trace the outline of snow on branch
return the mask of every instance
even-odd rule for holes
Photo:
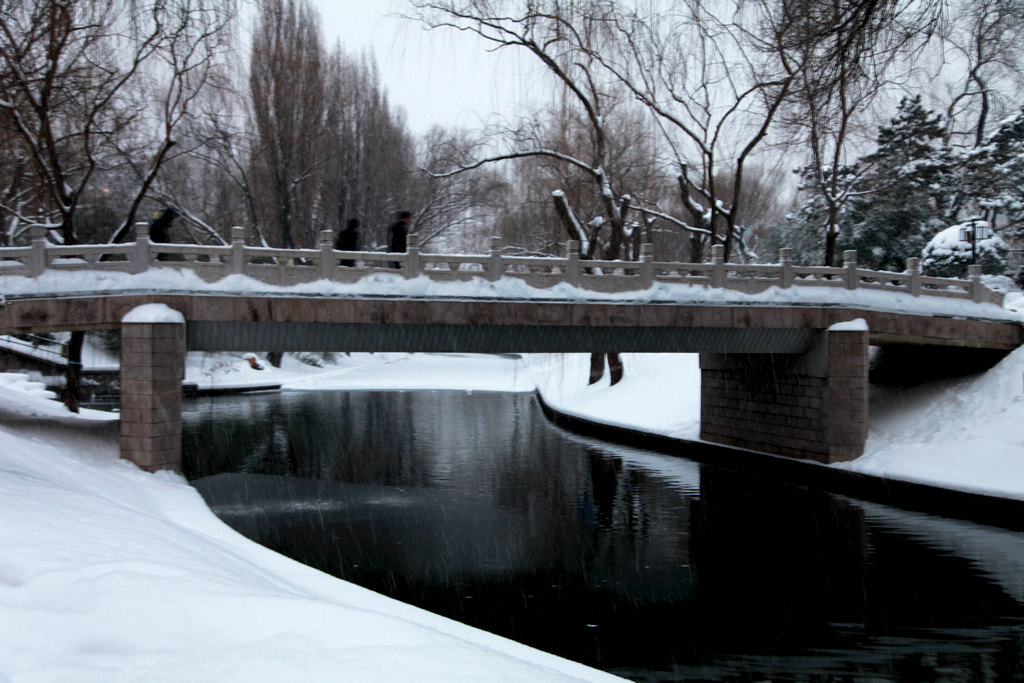
[[[595,176],[599,176],[599,170],[572,156],[546,148],[535,149],[496,155],[482,159],[467,165],[462,165],[450,171],[441,173],[434,172],[428,169],[420,169],[432,177],[440,179],[454,176],[467,171],[475,169],[490,163],[528,157],[543,156],[559,159],[577,167]]]

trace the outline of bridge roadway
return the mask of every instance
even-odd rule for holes
[[[0,334],[122,328],[122,455],[147,469],[180,468],[181,390],[186,350],[269,351],[594,352],[700,352],[702,381],[701,437],[708,441],[823,462],[847,460],[862,454],[867,434],[869,345],[877,345],[903,359],[933,357],[936,350],[945,354],[943,364],[993,358],[1024,344],[1024,327],[1008,322],[899,313],[836,306],[638,303],[595,301],[356,297],[235,294],[189,294],[142,292],[14,298],[0,313]],[[174,322],[121,322],[125,315],[143,304],[163,304],[181,314]],[[862,318],[868,325],[836,325]]]

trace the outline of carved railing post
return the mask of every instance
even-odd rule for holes
[[[654,283],[654,267],[653,262],[654,254],[653,255],[654,245],[650,243],[642,243],[640,246],[640,259],[641,263],[640,272],[640,280],[641,288],[648,289],[652,287]]]
[[[31,252],[27,264],[29,277],[36,277],[42,274],[46,270],[47,264],[47,259],[46,252],[47,244],[46,235],[47,231],[46,226],[36,225],[31,227],[30,231],[31,241]]]
[[[780,248],[779,253],[780,269],[779,286],[782,288],[789,288],[793,285],[794,277],[792,256],[793,252],[792,248]]]
[[[854,250],[847,250],[843,252],[843,266],[846,271],[844,275],[845,281],[845,288],[849,290],[857,289],[859,278],[857,272],[857,252]]]
[[[230,274],[245,274],[245,228],[241,226],[235,226],[231,228],[231,251]]]
[[[968,278],[970,282],[970,297],[973,302],[982,302],[985,298],[986,289],[981,281],[982,271],[982,265],[973,264],[968,266]]]
[[[498,281],[501,278],[503,270],[502,263],[502,241],[501,237],[493,236],[490,239],[490,248],[489,255],[490,259],[487,268],[487,279],[492,282]]]
[[[911,257],[906,260],[907,268],[907,272],[910,277],[909,287],[911,295],[915,297],[920,296],[922,288],[921,275],[921,259],[918,257]]]
[[[725,284],[725,276],[724,245],[713,245],[711,262],[712,266],[711,275],[711,287],[723,287]]]
[[[578,286],[580,282],[580,242],[576,240],[569,240],[566,244],[566,249],[568,262],[567,264],[565,278],[567,283],[571,285]]]
[[[332,279],[336,271],[338,264],[333,255],[334,239],[333,231],[329,229],[320,231],[318,267],[318,275],[320,279]]]
[[[135,233],[135,248],[132,256],[131,273],[142,273],[149,269],[151,257],[151,244],[149,234],[149,224],[145,222],[137,222],[134,227]]]
[[[414,234],[407,235],[407,246],[406,259],[402,267],[403,276],[407,279],[411,279],[417,277],[421,274],[420,246],[419,236]]]

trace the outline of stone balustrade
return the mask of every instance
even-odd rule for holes
[[[47,242],[43,229],[33,233],[30,246],[0,248],[0,274],[36,277],[47,271],[99,270],[141,273],[153,268],[189,269],[209,283],[231,275],[244,275],[270,285],[286,286],[319,280],[354,282],[370,272],[400,273],[405,278],[426,277],[434,281],[466,281],[480,277],[493,282],[505,278],[517,278],[534,287],[545,288],[561,283],[593,291],[609,293],[649,289],[657,283],[699,285],[755,294],[770,288],[812,287],[886,291],[1002,304],[1002,294],[989,289],[981,282],[981,266],[971,266],[967,279],[922,276],[919,258],[908,258],[905,273],[868,270],[858,266],[856,251],[843,251],[843,266],[801,266],[794,264],[792,249],[780,249],[778,263],[743,264],[724,262],[722,245],[713,246],[710,263],[655,261],[652,244],[642,244],[639,261],[586,260],[580,257],[578,241],[567,241],[563,257],[512,256],[504,254],[501,238],[491,237],[487,254],[439,254],[423,252],[417,234],[409,235],[407,253],[336,251],[333,231],[322,231],[317,249],[279,249],[247,245],[245,228],[232,228],[230,245],[211,245],[151,243],[147,224],[137,224],[134,243],[62,246]],[[355,262],[354,266],[341,266],[342,260]]]

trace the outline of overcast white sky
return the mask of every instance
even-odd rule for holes
[[[488,53],[483,45],[468,35],[449,30],[426,31],[417,22],[397,17],[400,13],[409,11],[407,0],[312,0],[322,16],[324,35],[329,47],[338,39],[347,53],[356,53],[370,48],[377,58],[383,83],[392,102],[405,108],[410,127],[416,133],[423,133],[432,125],[475,127],[496,112],[512,117],[515,99],[527,88],[527,62],[513,52]]]

